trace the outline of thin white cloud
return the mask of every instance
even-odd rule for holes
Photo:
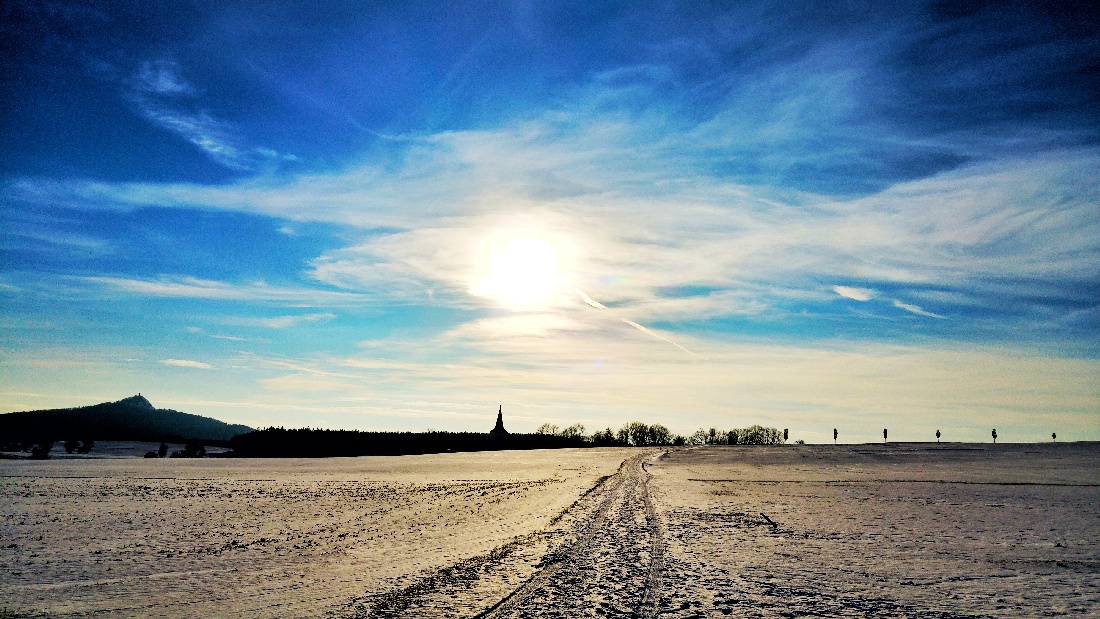
[[[896,307],[915,314],[923,316],[941,319],[945,318],[944,316],[927,311],[916,305],[904,303],[898,300],[893,300],[892,303]]]
[[[163,95],[193,95],[196,91],[186,80],[180,77],[178,64],[164,59],[156,61],[147,61],[143,63],[135,76],[135,87],[141,91]]]
[[[213,369],[213,366],[209,364],[192,360],[176,359],[164,359],[159,361],[161,364],[178,367],[202,369]]]
[[[871,289],[837,285],[832,288],[835,293],[842,297],[862,302],[866,302],[878,298],[878,292]],[[922,316],[943,319],[944,316],[927,311],[916,305],[905,303],[899,300],[893,299],[882,299],[883,301],[890,302],[894,307]]]
[[[840,296],[851,299],[863,302],[869,301],[876,296],[876,292],[872,289],[843,286],[833,286],[833,291]]]
[[[272,286],[262,282],[238,285],[212,280],[206,280],[190,277],[166,277],[156,280],[146,280],[111,277],[82,277],[81,281],[104,286],[123,292],[147,296],[249,301],[280,301],[302,306],[335,305],[361,303],[365,297],[359,294],[315,289]]]
[[[180,68],[177,63],[166,60],[144,62],[132,79],[129,97],[141,114],[154,123],[178,135],[203,151],[213,160],[230,169],[241,171],[258,171],[265,162],[296,161],[297,157],[267,148],[246,146],[236,134],[231,124],[218,118],[208,110],[197,108],[199,91],[180,75]]]
[[[337,315],[330,313],[315,313],[300,315],[293,315],[268,318],[237,318],[231,320],[232,324],[247,326],[256,326],[274,329],[283,329],[304,323],[324,321],[335,319]]]
[[[245,342],[250,340],[246,338],[235,336],[220,334],[216,334],[206,333],[205,330],[199,327],[187,327],[187,331],[191,333],[204,335],[211,338],[230,341]]]

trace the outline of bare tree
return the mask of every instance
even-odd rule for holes
[[[548,423],[544,423],[536,430],[535,434],[546,435],[556,435],[558,432],[558,426],[553,424]]]
[[[560,431],[559,435],[567,438],[580,439],[584,439],[586,436],[586,428],[581,424],[573,424]]]

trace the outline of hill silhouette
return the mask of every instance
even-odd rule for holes
[[[70,439],[120,441],[226,441],[236,435],[253,431],[251,427],[226,423],[215,419],[168,409],[156,409],[146,398],[139,394],[122,400],[75,408],[40,410],[0,414],[0,436],[11,441],[34,441]]]

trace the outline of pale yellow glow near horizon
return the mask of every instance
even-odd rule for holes
[[[559,261],[557,248],[547,241],[533,237],[522,236],[510,239],[505,245],[492,251],[488,263],[488,273],[470,290],[474,295],[494,297],[507,304],[522,305],[532,305],[547,301],[563,279],[558,272]]]

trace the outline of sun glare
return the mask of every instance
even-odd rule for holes
[[[492,296],[508,304],[529,305],[547,301],[562,279],[558,273],[558,250],[551,244],[535,237],[516,237],[491,253],[488,263],[488,274],[472,289],[473,293],[482,296]]]

